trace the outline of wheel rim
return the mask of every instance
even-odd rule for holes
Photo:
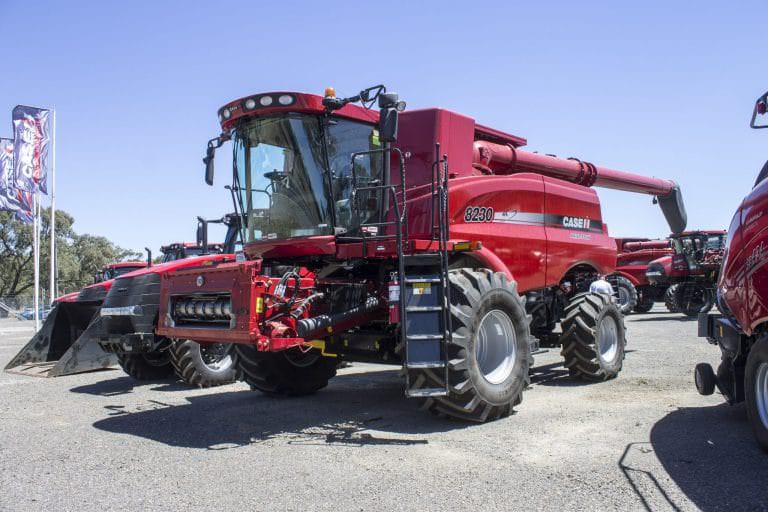
[[[616,320],[611,316],[604,316],[598,328],[597,346],[600,357],[604,362],[610,363],[614,361],[618,353],[619,341],[618,326]]]
[[[630,303],[630,296],[629,292],[626,288],[622,287],[619,287],[618,292],[618,301],[619,305],[623,307]]]
[[[229,344],[217,343],[215,344],[201,344],[200,349],[201,357],[204,365],[209,369],[213,371],[219,371],[223,369],[228,369],[232,364],[232,358],[230,353],[231,345]]]
[[[757,411],[764,428],[768,429],[768,363],[763,362],[757,369],[757,375],[755,383],[755,398]]]
[[[498,384],[506,380],[512,372],[515,365],[516,355],[516,334],[512,323],[508,315],[500,310],[491,310],[480,320],[475,348],[476,361],[483,376],[487,381],[493,384]]]

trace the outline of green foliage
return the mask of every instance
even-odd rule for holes
[[[72,228],[74,220],[70,214],[60,210],[56,210],[56,246],[59,290],[62,294],[74,291],[93,283],[93,275],[106,264],[131,259],[141,259],[142,254],[121,248],[104,237],[85,234],[77,234]],[[0,296],[32,296],[34,286],[33,235],[33,225],[15,221],[11,212],[0,211]],[[41,228],[40,282],[43,289],[47,289],[49,281],[50,261],[50,208],[43,210]]]

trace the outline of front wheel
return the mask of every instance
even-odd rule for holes
[[[617,304],[622,314],[626,315],[632,312],[638,303],[638,294],[637,290],[630,280],[622,276],[614,275],[607,278],[607,279],[611,284],[613,286]]]
[[[213,344],[200,344],[190,340],[174,340],[169,349],[171,362],[179,379],[191,386],[205,388],[234,382],[239,378],[232,344],[217,343]]]
[[[296,348],[275,352],[260,352],[254,345],[236,344],[237,363],[244,379],[251,388],[273,396],[299,396],[311,394],[327,386],[329,380],[335,375],[339,359],[322,356],[319,351],[313,349],[306,351]]]
[[[413,373],[413,387],[434,388],[448,388],[448,396],[421,398],[422,408],[438,415],[478,422],[484,422],[507,416],[522,399],[522,394],[529,381],[529,368],[531,364],[529,318],[526,313],[523,299],[517,293],[516,282],[508,280],[504,274],[484,269],[477,270],[464,268],[449,271],[450,282],[452,335],[448,348],[448,383],[441,370],[424,370]]]
[[[747,413],[755,436],[758,443],[764,450],[768,451],[768,336],[764,336],[753,345],[747,358],[745,373],[745,393]]]
[[[712,308],[714,295],[709,287],[696,283],[680,284],[675,292],[675,300],[680,312],[691,318],[697,318],[700,312],[707,312]]]
[[[118,362],[125,373],[137,380],[159,380],[168,378],[174,375],[174,369],[170,361],[168,351],[163,349],[162,351],[147,353],[121,353],[117,354]]]
[[[622,369],[626,343],[626,334],[623,317],[616,305],[605,295],[593,293],[584,293],[573,296],[565,311],[565,317],[562,322],[561,353],[571,376],[594,381],[602,381],[616,377]]]

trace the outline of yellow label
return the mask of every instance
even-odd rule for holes
[[[426,295],[431,294],[431,283],[414,283],[413,288],[413,295]]]
[[[264,306],[262,297],[257,297],[256,302],[256,313],[263,313],[263,306]]]

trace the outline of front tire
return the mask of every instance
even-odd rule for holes
[[[664,296],[664,300],[665,306],[670,313],[676,313],[680,312],[679,305],[677,301],[677,291],[680,285],[674,284],[669,286],[665,292]]]
[[[211,387],[234,382],[238,379],[238,371],[233,348],[231,344],[212,344],[202,345],[190,340],[174,340],[169,348],[171,362],[179,379],[191,386],[202,388]]]
[[[118,362],[124,372],[134,379],[143,381],[160,380],[174,376],[174,369],[169,359],[168,352],[164,350],[159,352],[130,354],[132,353],[121,353],[117,354]]]
[[[572,377],[595,381],[603,381],[616,377],[622,369],[626,343],[626,333],[623,317],[611,298],[601,294],[591,293],[583,293],[573,297],[565,310],[565,317],[561,323],[563,333],[561,337],[562,350],[561,354],[565,359],[565,365]]]
[[[764,336],[752,346],[747,359],[745,373],[745,396],[747,413],[755,436],[762,449],[768,451],[768,337]]]
[[[521,402],[523,390],[529,384],[529,368],[531,364],[529,318],[526,313],[524,301],[517,293],[516,282],[507,280],[505,274],[483,269],[477,270],[463,268],[450,271],[452,336],[448,348],[448,396],[420,398],[422,408],[438,415],[476,422],[484,422],[508,416],[516,405]],[[433,388],[446,388],[445,375],[442,370],[422,370],[414,373],[412,383],[414,387]]]
[[[305,353],[296,348],[275,352],[260,352],[254,345],[236,344],[237,364],[244,380],[254,389],[273,396],[301,396],[311,394],[327,386],[329,380],[336,375],[338,359],[322,356],[315,348]]]
[[[697,283],[680,284],[675,292],[675,300],[680,312],[691,318],[697,318],[700,312],[707,312],[712,308],[713,302],[713,292],[707,287]]]
[[[614,289],[614,293],[616,296],[616,302],[622,314],[626,315],[631,313],[638,303],[638,294],[637,290],[630,280],[622,276],[614,275],[606,279],[610,282]]]

